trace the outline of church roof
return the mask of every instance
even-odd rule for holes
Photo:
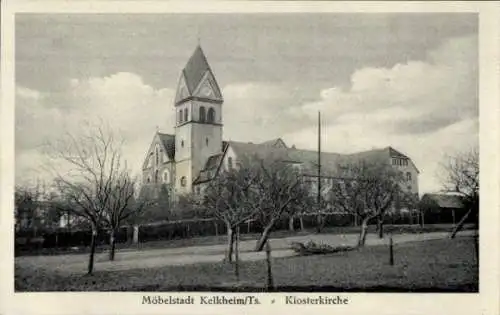
[[[210,67],[201,46],[198,45],[195,50],[193,54],[188,61],[183,71],[188,89],[190,94],[192,94],[200,82],[204,75],[206,71],[210,70]]]
[[[303,173],[310,176],[317,176],[318,164],[318,155],[317,151],[311,150],[304,150],[283,146],[284,142],[280,139],[275,139],[258,144],[245,142],[231,141],[224,142],[224,147],[229,146],[237,156],[245,156],[266,159],[274,159],[296,164],[300,164]],[[376,149],[350,154],[343,154],[328,152],[321,152],[321,176],[334,177],[344,176],[344,170],[338,168],[344,163],[351,163],[365,160],[372,161],[385,161],[391,157],[408,157],[400,152],[390,147],[380,149]],[[194,184],[205,182],[215,175],[213,171],[221,165],[223,159],[224,153],[212,156],[208,159],[204,169],[200,174]]]
[[[175,152],[175,135],[169,134],[159,133],[158,131],[158,135],[164,147],[169,158],[169,159],[174,160]]]
[[[287,146],[284,141],[280,138],[275,138],[277,139],[273,139],[259,144],[262,145],[276,147],[282,147],[286,148]]]

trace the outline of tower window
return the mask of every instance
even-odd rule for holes
[[[187,107],[184,111],[184,121],[187,122],[188,120],[188,109]]]
[[[211,107],[208,111],[208,122],[210,123],[214,123],[215,121],[215,110],[212,108]]]
[[[155,172],[155,183],[158,183],[159,179],[159,173],[157,169]]]
[[[182,108],[179,112],[179,123],[182,123],[183,121],[183,112]]]
[[[183,188],[184,187],[186,186],[186,178],[184,175],[182,178],[181,176],[180,183]]]
[[[199,121],[201,122],[205,122],[206,118],[206,112],[205,107],[201,106],[199,109]]]
[[[233,164],[232,157],[228,157],[228,168],[230,171],[233,167]]]
[[[163,181],[164,179],[164,183],[170,183],[170,178],[168,170],[167,170],[164,172]]]
[[[184,147],[184,142],[185,141],[181,140],[181,147]]]
[[[209,142],[209,140],[207,136],[205,143],[206,141],[206,146],[208,146]]]

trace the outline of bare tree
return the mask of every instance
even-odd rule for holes
[[[104,219],[114,211],[109,209],[122,209],[125,201],[117,201],[118,198],[124,198],[129,192],[128,173],[127,167],[120,150],[123,142],[118,140],[110,129],[101,124],[83,126],[82,133],[78,136],[68,133],[60,139],[47,144],[45,153],[48,158],[46,169],[50,171],[61,196],[69,202],[71,211],[73,215],[84,218],[90,224],[92,231],[88,269],[88,274],[93,273],[95,251],[98,231],[103,227]],[[126,189],[119,189],[125,196],[116,190],[120,185],[125,185]],[[113,225],[117,221],[113,219]]]
[[[477,147],[470,148],[472,149],[459,152],[451,156],[447,156],[441,164],[441,174],[438,175],[441,179],[445,191],[459,194],[463,199],[466,205],[469,209],[466,213],[460,220],[454,228],[450,236],[452,238],[454,238],[464,225],[468,217],[473,216],[477,225],[479,212],[479,152]]]
[[[227,230],[228,247],[227,254],[227,260],[231,263],[234,249],[235,233],[238,226],[242,223],[256,215],[259,210],[259,192],[255,188],[255,184],[256,176],[253,168],[250,165],[246,164],[232,170],[222,172],[209,182],[204,192],[202,203],[216,218],[222,221],[226,224]]]
[[[135,192],[135,186],[136,182],[125,169],[120,172],[117,172],[112,180],[109,191],[109,195],[103,217],[103,221],[110,234],[110,243],[109,260],[114,260],[115,254],[115,235],[118,229],[125,220],[140,213],[148,203],[146,200],[137,200],[134,198]]]
[[[311,200],[310,187],[307,187],[303,181],[300,173],[290,164],[280,160],[271,158],[260,159],[259,163],[260,167],[255,171],[258,175],[256,183],[259,192],[260,204],[259,218],[263,226],[263,230],[259,239],[256,244],[255,251],[262,251],[276,222],[286,215],[290,216],[308,206],[307,200]]]
[[[392,205],[397,195],[401,192],[399,184],[402,178],[401,174],[391,168],[390,166],[383,163],[369,163],[362,161],[360,162],[347,165],[348,172],[348,176],[344,178],[340,178],[334,182],[332,186],[330,199],[334,207],[346,212],[352,213],[361,219],[361,228],[358,242],[358,246],[364,246],[366,239],[368,225],[371,220],[377,218],[382,218],[385,213]]]

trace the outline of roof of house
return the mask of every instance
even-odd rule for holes
[[[428,198],[434,201],[441,208],[463,208],[464,204],[461,197],[457,195],[443,194],[437,194],[427,193],[421,198]]]
[[[223,144],[223,153],[229,146],[237,156],[243,156],[254,157],[264,159],[274,159],[294,163],[301,164],[303,174],[316,177],[318,169],[318,155],[317,151],[292,148],[288,148],[284,142],[280,138],[260,143],[255,143],[232,141],[225,141]],[[321,176],[342,176],[342,170],[339,170],[339,165],[366,160],[375,161],[385,161],[392,157],[408,158],[407,156],[391,147],[385,147],[387,148],[377,149],[350,154],[344,154],[325,152],[321,152]],[[196,184],[208,181],[217,173],[217,169],[222,163],[224,153],[212,156],[208,159],[206,165],[194,183]]]
[[[169,158],[169,159],[174,160],[175,154],[175,135],[169,134],[159,133],[158,131],[158,135],[165,148],[167,154]]]

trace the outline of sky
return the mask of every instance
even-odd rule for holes
[[[173,99],[181,71],[198,43],[202,46],[223,94],[224,140],[257,142],[282,137],[288,145],[315,150],[317,145],[317,112],[322,112],[323,138],[322,148],[326,151],[347,153],[391,146],[412,158],[420,172],[419,187],[421,193],[437,191],[442,187],[436,175],[443,157],[479,144],[478,67],[478,22],[476,14],[428,14],[418,13],[395,14],[363,13],[239,14],[16,14],[16,107],[15,112],[16,182],[22,183],[46,176],[39,166],[43,159],[42,144],[59,138],[63,132],[83,133],[82,121],[104,120],[125,139],[124,155],[131,167],[138,172],[157,128],[163,132],[173,133],[174,119]]]

